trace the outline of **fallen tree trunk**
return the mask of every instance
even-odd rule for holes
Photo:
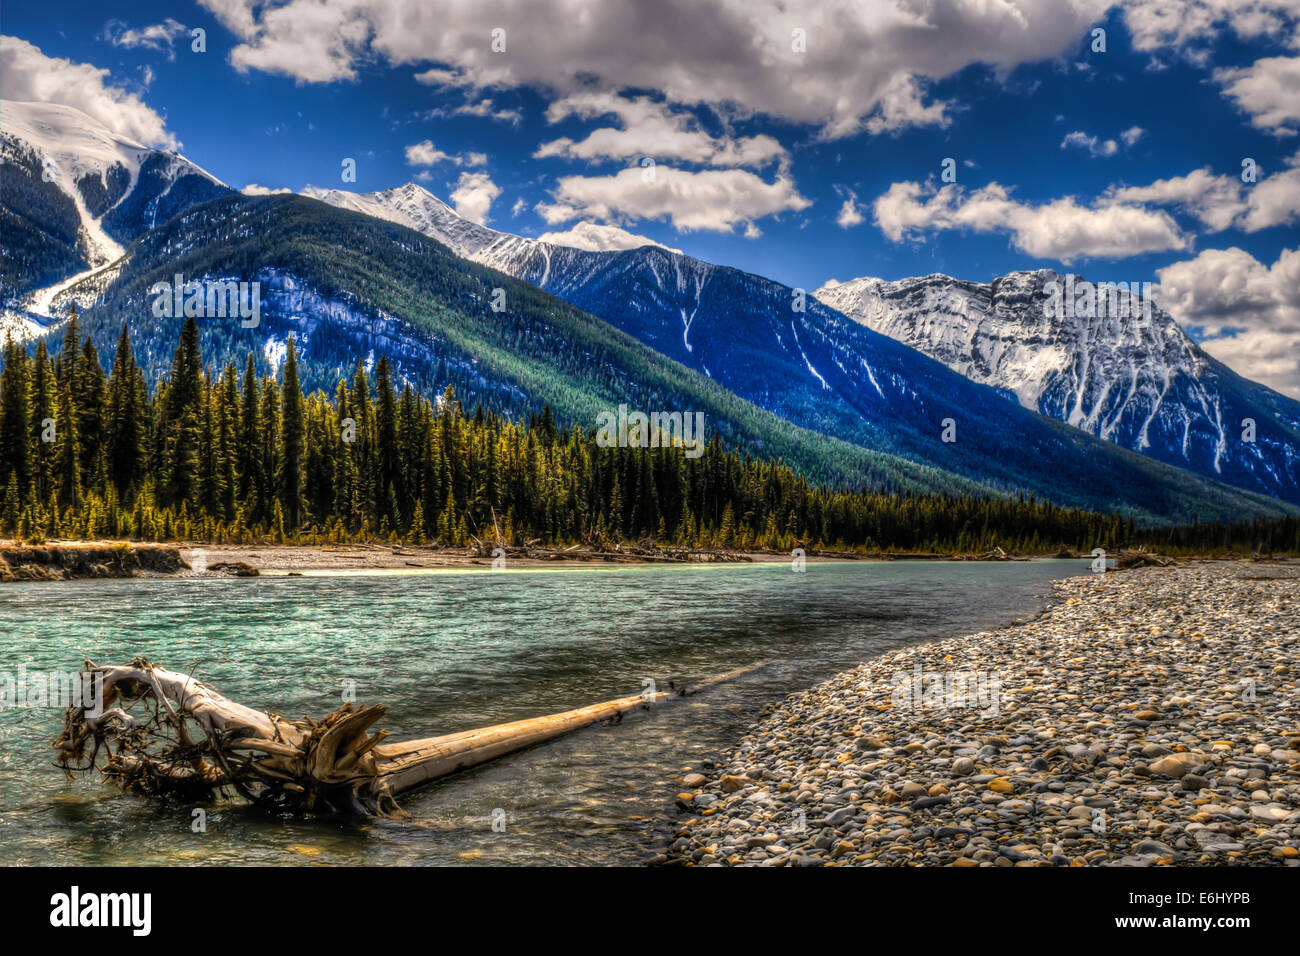
[[[99,707],[74,706],[66,713],[64,730],[53,746],[60,752],[56,763],[69,774],[98,771],[122,790],[149,796],[174,796],[189,800],[210,799],[231,789],[252,802],[284,811],[334,811],[366,815],[402,815],[395,796],[419,785],[588,726],[696,692],[753,670],[761,664],[738,669],[701,683],[654,694],[633,695],[560,713],[409,742],[383,743],[388,733],[369,730],[387,711],[381,704],[355,708],[350,703],[318,722],[305,718],[296,722],[233,702],[198,680],[137,658],[128,666],[96,666],[86,661],[87,674],[99,689]],[[140,720],[128,711],[140,706]]]

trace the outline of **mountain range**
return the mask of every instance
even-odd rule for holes
[[[1030,492],[1066,505],[1121,511],[1151,523],[1294,512],[1294,461],[1278,464],[1291,483],[1252,487],[1250,469],[1196,475],[1199,454],[1171,463],[1148,448],[1139,454],[1022,402],[1005,384],[979,381],[806,293],[739,270],[709,264],[655,244],[597,252],[505,234],[470,221],[415,184],[368,195],[317,189],[304,196],[241,197],[179,155],[127,143],[56,107],[5,103],[3,201],[6,244],[4,304],[10,327],[37,336],[74,301],[98,346],[109,348],[126,320],[134,349],[151,379],[166,375],[180,320],[150,315],[150,288],[174,276],[260,282],[261,318],[254,329],[218,319],[201,322],[205,354],[223,362],[255,353],[263,366],[276,367],[289,332],[298,339],[305,384],[326,388],[386,353],[400,376],[427,393],[453,386],[464,400],[518,415],[548,403],[563,423],[591,428],[599,411],[625,403],[634,408],[703,410],[712,435],[745,452],[784,459],[820,482],[957,493]],[[1231,408],[1266,409],[1267,389],[1238,379]],[[1269,444],[1296,447],[1268,430]],[[18,227],[12,256],[8,225]]]
[[[1078,310],[1055,307],[1068,280],[1052,270],[1011,273],[985,285],[936,275],[887,282],[873,277],[828,283],[814,293],[822,302],[860,323],[924,353],[972,380],[1001,390],[1021,405],[1123,446],[1216,479],[1292,501],[1300,500],[1300,403],[1242,377],[1198,347],[1171,316],[1147,297],[1116,295],[1117,308]]]
[[[401,223],[444,242],[458,254],[517,276],[598,315],[664,353],[717,379],[731,390],[801,425],[911,457],[934,455],[935,431],[917,427],[915,406],[890,400],[914,390],[921,379],[912,358],[844,324],[844,317],[937,360],[969,380],[992,387],[1025,407],[1134,451],[1223,482],[1293,502],[1300,500],[1300,403],[1240,377],[1199,348],[1167,313],[1153,305],[1149,319],[1107,316],[1045,319],[1048,283],[1065,279],[1050,270],[1014,273],[983,286],[938,275],[886,284],[874,278],[827,284],[813,294],[818,303],[796,312],[797,291],[759,277],[712,265],[654,244],[617,252],[580,250],[502,233],[468,221],[416,184],[364,195],[321,189],[311,193],[326,202]],[[997,462],[983,456],[963,474],[997,476]],[[1241,439],[1246,421],[1254,422],[1252,441]]]
[[[0,304],[11,317],[17,311],[30,311],[37,320],[48,316],[54,294],[124,255],[124,245],[187,207],[234,191],[175,151],[151,149],[112,132],[79,110],[66,105],[0,101],[0,225],[4,232],[3,257],[0,261]]]

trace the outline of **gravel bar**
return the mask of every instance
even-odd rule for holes
[[[1300,866],[1300,570],[1294,566],[1226,562],[1086,575],[1055,583],[1060,602],[1033,622],[891,652],[786,699],[768,712],[722,760],[682,777],[680,827],[658,863],[685,865],[952,865],[956,866],[1257,865]]]

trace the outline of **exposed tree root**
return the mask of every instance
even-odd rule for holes
[[[234,792],[251,802],[283,811],[401,816],[396,795],[427,782],[593,724],[701,690],[761,666],[746,667],[679,690],[630,696],[556,714],[404,743],[383,743],[388,732],[370,730],[387,710],[380,704],[357,708],[349,704],[320,720],[291,720],[236,704],[196,679],[136,658],[129,666],[85,666],[92,679],[102,682],[101,714],[78,705],[68,709],[63,733],[53,745],[59,754],[56,764],[70,774],[98,771],[122,790],[147,796],[199,801]]]

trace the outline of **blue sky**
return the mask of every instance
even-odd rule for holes
[[[234,187],[381,189],[414,180],[495,228],[530,236],[564,232],[583,220],[608,223],[713,262],[729,264],[805,288],[867,274],[891,279],[937,271],[984,282],[1013,269],[1052,267],[1099,279],[1160,282],[1160,302],[1233,366],[1289,391],[1300,376],[1280,351],[1300,345],[1300,134],[1300,33],[1294,0],[1140,0],[1114,8],[1099,0],[1012,0],[990,15],[988,5],[952,0],[937,10],[893,3],[666,2],[653,14],[628,0],[607,0],[575,18],[573,4],[394,0],[127,3],[49,2],[5,6],[5,97],[60,98],[82,106],[74,81],[108,90],[120,125],[180,141],[184,155]],[[344,157],[357,160],[356,184],[339,180]],[[1258,164],[1258,182],[1240,182],[1244,157]],[[206,30],[206,53],[190,51],[194,28]],[[956,160],[956,184],[939,179],[947,157]],[[660,178],[647,188],[641,172],[648,156]],[[1092,50],[1096,28],[1105,30],[1105,52]],[[505,29],[505,50],[491,49],[496,28]],[[85,81],[83,63],[107,72]]]

